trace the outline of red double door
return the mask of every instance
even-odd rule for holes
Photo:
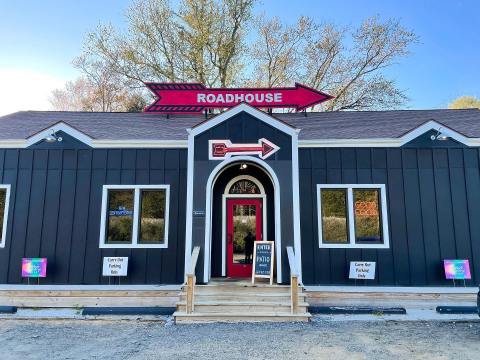
[[[263,233],[262,229],[263,217],[263,199],[259,198],[240,198],[236,199],[227,199],[227,277],[251,277],[252,273],[253,255],[254,240],[263,240]]]

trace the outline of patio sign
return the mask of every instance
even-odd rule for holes
[[[353,261],[350,264],[349,278],[357,280],[359,279],[364,280],[371,280],[375,279],[376,262]]]
[[[468,260],[444,260],[444,265],[445,275],[447,280],[467,280],[471,279],[471,275],[470,268]]]
[[[47,258],[22,258],[22,278],[46,278]]]
[[[103,276],[127,276],[128,261],[128,257],[103,257]]]
[[[270,279],[270,284],[274,283],[273,282],[273,275],[274,253],[274,241],[255,241],[254,244],[252,282],[253,285],[255,278],[266,278]]]
[[[154,103],[145,108],[144,112],[175,113],[199,113],[206,109],[219,108],[230,108],[242,103],[246,103],[254,107],[265,108],[293,108],[299,111],[328,100],[333,97],[317,90],[298,83],[293,87],[263,88],[206,88],[202,83],[144,83],[157,97]]]

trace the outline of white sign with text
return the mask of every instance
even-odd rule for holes
[[[371,262],[351,261],[350,264],[349,278],[352,279],[362,279],[371,280],[375,279],[375,276],[376,262]]]
[[[127,276],[128,261],[128,257],[103,257],[103,276]]]

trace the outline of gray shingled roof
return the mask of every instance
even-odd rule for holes
[[[468,137],[480,138],[480,110],[476,109],[460,110],[441,110],[407,110],[351,112],[333,112],[307,113],[306,117],[303,113],[274,114],[274,116],[301,130],[299,138],[302,140],[331,139],[396,138],[432,119]],[[30,111],[23,111],[0,117],[0,140],[16,140],[25,139],[40,131],[62,121],[93,138],[104,140],[122,140],[126,139],[145,140],[187,140],[186,128],[191,127],[205,120],[203,116],[170,116],[148,113],[106,113],[72,112]]]

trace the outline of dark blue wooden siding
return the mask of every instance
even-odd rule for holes
[[[40,282],[46,284],[106,284],[109,280],[102,277],[102,257],[107,256],[129,256],[129,276],[121,280],[122,284],[177,284],[183,282],[184,270],[186,185],[187,172],[186,167],[187,150],[181,149],[108,149],[103,150],[81,149],[61,149],[49,150],[39,149],[11,150],[0,150],[0,168],[1,184],[11,184],[10,207],[5,248],[0,249],[0,283],[26,283],[21,277],[21,257],[46,257],[48,261],[48,277]],[[103,184],[170,184],[169,240],[167,249],[99,249],[99,241],[102,189]]]
[[[479,150],[474,148],[417,148],[392,149],[376,148],[352,149],[348,148],[314,149],[299,149],[301,222],[303,278],[305,284],[354,284],[348,277],[349,262],[356,260],[377,261],[377,275],[375,280],[367,283],[373,285],[423,286],[452,285],[444,279],[442,259],[466,259],[470,261],[473,279],[466,285],[476,285],[480,280],[480,187]],[[343,183],[347,184],[366,183],[386,184],[390,237],[390,249],[320,249],[318,242],[318,217],[316,185],[323,183]]]

